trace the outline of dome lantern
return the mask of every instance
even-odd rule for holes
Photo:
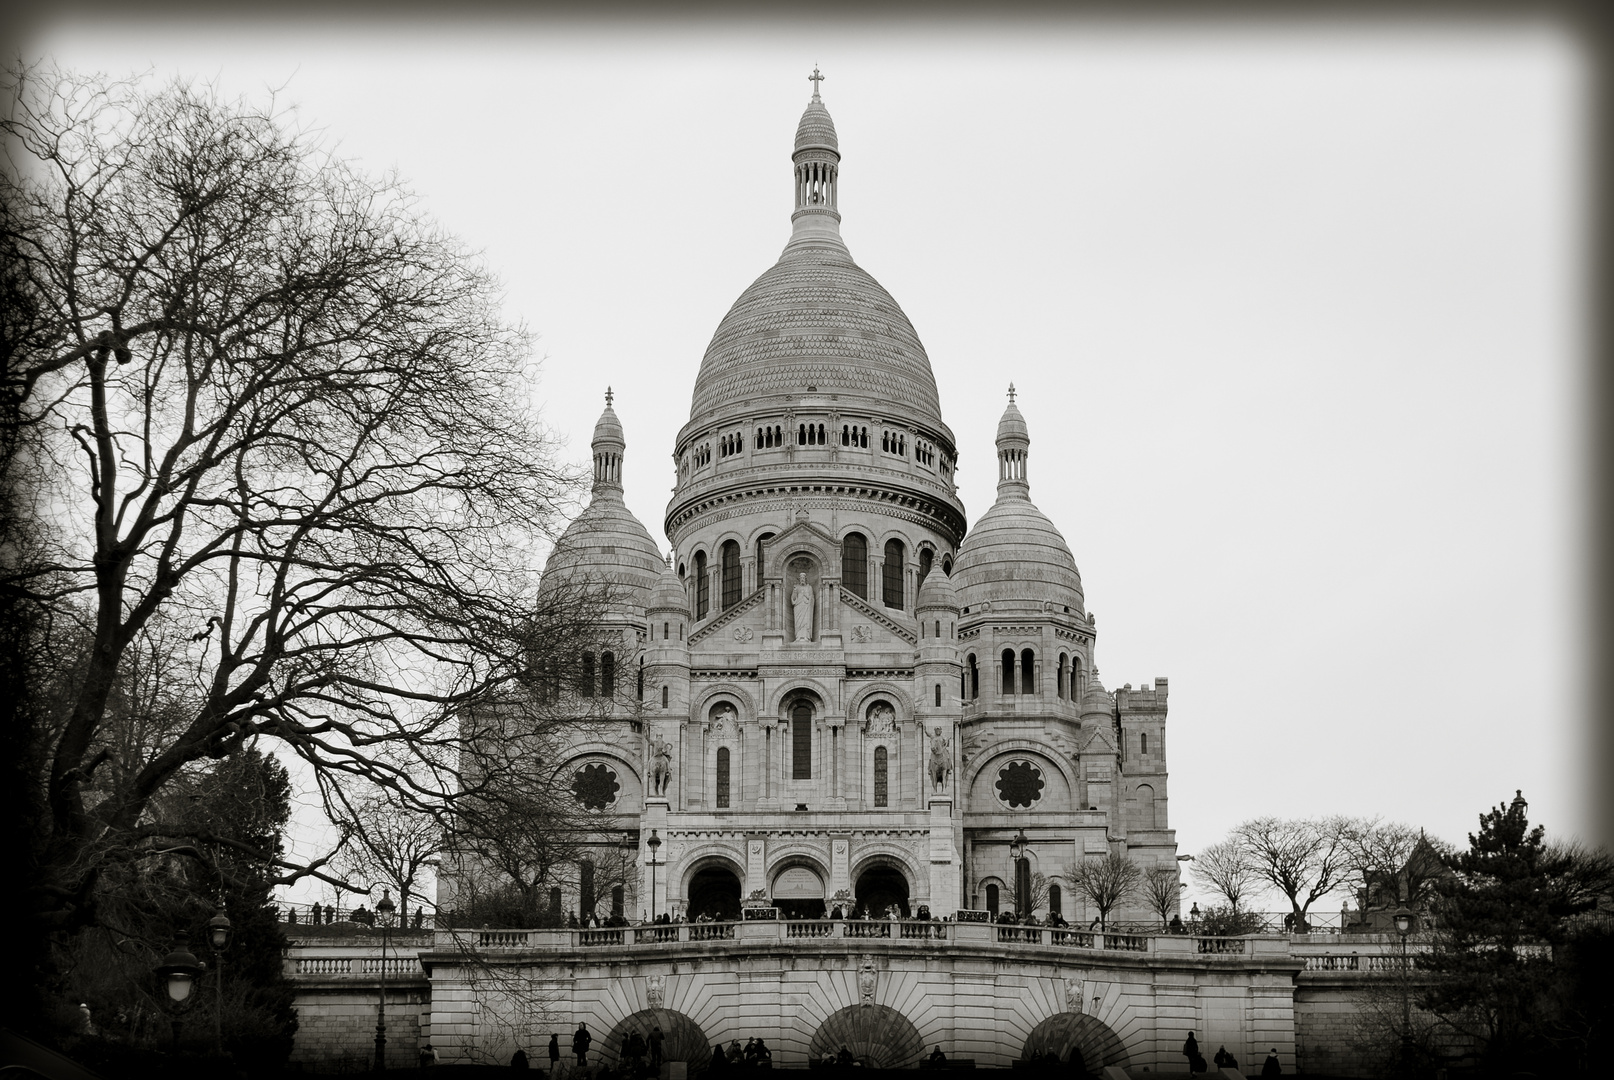
[[[1029,497],[1027,462],[1029,451],[1029,431],[1024,418],[1015,404],[1016,390],[1011,382],[1008,391],[1009,403],[1000,421],[996,437],[997,454],[1000,470],[998,486],[1000,496],[1016,494]]]
[[[625,438],[622,426],[612,407],[613,393],[609,386],[605,394],[605,408],[595,428],[591,442],[593,457],[593,490],[597,492],[603,489],[622,490],[622,459],[625,448]]]
[[[838,175],[840,156],[834,123],[820,97],[818,84],[825,79],[815,66],[813,74],[807,78],[813,83],[813,95],[798,124],[793,155],[794,185],[793,237],[838,241],[840,216],[838,212]]]

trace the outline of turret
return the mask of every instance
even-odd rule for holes
[[[690,663],[688,639],[690,619],[686,590],[672,567],[672,556],[669,552],[663,570],[653,588],[647,605],[646,674],[646,711],[652,716],[684,716],[689,708]]]
[[[838,180],[840,157],[834,124],[819,95],[819,84],[825,79],[816,67],[810,79],[813,83],[813,95],[799,123],[792,157],[795,190],[792,239],[827,239],[839,243]]]
[[[920,583],[915,604],[915,612],[919,633],[919,665],[915,675],[921,680],[919,695],[924,709],[943,709],[955,714],[960,707],[960,664],[958,648],[957,626],[961,609],[956,590],[949,576],[938,566],[934,566]]]

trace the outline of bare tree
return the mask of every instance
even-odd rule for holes
[[[1352,821],[1346,837],[1349,881],[1364,911],[1374,907],[1393,907],[1403,902],[1421,907],[1432,899],[1437,884],[1448,873],[1441,857],[1452,850],[1448,842],[1427,837],[1423,830],[1406,824],[1371,818]]]
[[[157,839],[148,808],[188,765],[231,754],[256,737],[274,740],[325,776],[361,778],[402,807],[441,817],[482,782],[461,770],[462,714],[489,701],[517,711],[534,657],[560,652],[591,618],[561,592],[535,601],[531,552],[574,489],[531,413],[528,336],[499,316],[497,282],[431,221],[396,179],[371,180],[321,148],[273,109],[222,100],[205,86],[121,84],[30,69],[9,77],[8,166],[0,175],[6,288],[29,313],[24,332],[8,328],[5,399],[36,446],[5,464],[41,497],[28,555],[0,566],[0,587],[69,626],[75,605],[88,608],[57,724],[36,732],[44,776],[37,834],[41,920],[64,930],[95,921],[95,886],[105,858]],[[196,703],[130,775],[87,799],[108,758],[107,709],[136,642],[156,627],[178,644]],[[275,859],[281,883],[328,871],[324,860]]]
[[[406,925],[410,912],[421,905],[425,898],[422,880],[427,870],[436,865],[444,847],[445,832],[437,817],[406,806],[402,806],[383,788],[366,787],[351,795],[351,785],[329,785],[328,797],[334,807],[341,807],[334,819],[348,842],[333,863],[344,879],[354,883],[388,883],[397,892],[399,925]]]
[[[1316,819],[1285,819],[1266,816],[1245,822],[1234,830],[1233,837],[1259,878],[1285,896],[1291,904],[1293,929],[1298,932],[1306,932],[1306,914],[1311,904],[1339,888],[1345,881],[1351,865],[1349,842],[1353,826],[1351,819],[1336,816]]]
[[[1178,910],[1181,888],[1181,882],[1175,865],[1154,864],[1148,867],[1142,872],[1138,890],[1145,903],[1160,919],[1162,928],[1166,928],[1172,915]]]
[[[1225,898],[1235,913],[1239,913],[1260,878],[1243,847],[1233,840],[1227,840],[1206,847],[1195,857],[1191,872],[1197,883]]]
[[[1125,855],[1112,851],[1102,858],[1076,860],[1066,868],[1066,876],[1098,912],[1101,930],[1106,926],[1110,912],[1135,893],[1141,879],[1141,870],[1137,863]]]

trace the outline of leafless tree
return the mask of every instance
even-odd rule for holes
[[[1270,816],[1249,820],[1234,829],[1232,837],[1259,878],[1286,897],[1291,905],[1295,931],[1306,932],[1306,912],[1312,903],[1336,890],[1345,882],[1351,866],[1349,842],[1353,827],[1352,820],[1341,816],[1311,819],[1284,819]]]
[[[1243,848],[1231,839],[1205,847],[1195,858],[1190,870],[1197,883],[1223,897],[1235,913],[1239,913],[1260,878]]]
[[[344,879],[354,883],[386,883],[396,891],[399,923],[407,926],[409,914],[426,900],[422,879],[429,868],[435,867],[444,847],[445,832],[437,817],[402,805],[390,797],[386,788],[365,787],[352,794],[352,785],[328,785],[328,797],[333,808],[339,808],[334,820],[347,842],[333,864]]]
[[[1167,926],[1172,915],[1179,907],[1181,884],[1175,865],[1154,864],[1143,870],[1138,888],[1139,893],[1146,904],[1160,919],[1162,928]]]
[[[128,84],[27,69],[8,77],[7,166],[0,174],[6,289],[27,316],[7,329],[5,400],[34,443],[5,462],[17,484],[39,494],[27,555],[0,564],[0,588],[37,606],[75,651],[58,723],[41,731],[40,918],[67,929],[93,921],[98,870],[109,853],[140,848],[161,829],[147,820],[154,800],[191,764],[228,755],[256,737],[275,741],[325,777],[362,779],[402,807],[441,817],[486,781],[462,770],[463,714],[491,703],[519,713],[535,658],[564,655],[592,619],[573,593],[538,595],[530,572],[535,548],[576,488],[527,406],[532,388],[527,334],[501,319],[495,279],[427,217],[396,178],[372,180],[322,148],[274,108],[223,100],[206,86]],[[177,644],[195,703],[128,776],[87,798],[113,753],[105,720],[121,675],[143,635],[158,631]],[[323,860],[278,860],[281,883],[329,871]]]
[[[1141,869],[1135,861],[1120,853],[1112,851],[1102,858],[1082,859],[1069,864],[1065,875],[1098,912],[1101,930],[1106,926],[1110,912],[1136,892],[1142,875]]]
[[[1427,836],[1422,829],[1401,823],[1369,818],[1352,821],[1346,835],[1349,881],[1364,911],[1373,907],[1396,906],[1403,901],[1414,906],[1422,906],[1432,899],[1437,884],[1447,873],[1441,857],[1451,849],[1447,842]]]

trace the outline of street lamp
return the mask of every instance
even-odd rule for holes
[[[1014,874],[1017,916],[1022,919],[1029,913],[1030,889],[1030,879],[1029,860],[1026,856],[1028,840],[1022,827],[1010,843],[1010,854],[1014,869]]]
[[[221,911],[209,921],[209,939],[215,959],[215,1048],[218,1055],[222,1057],[222,1003],[223,955],[232,937],[232,926],[229,919]]]
[[[156,973],[164,980],[169,997],[176,1005],[182,1006],[190,996],[195,980],[203,971],[203,966],[188,948],[189,934],[177,931],[173,949],[156,969]],[[179,1040],[180,1014],[176,1011],[171,1018],[173,1049],[177,1053]]]
[[[379,973],[378,1019],[375,1038],[374,1069],[377,1074],[384,1072],[386,1036],[385,1031],[385,978],[388,934],[397,908],[390,898],[389,890],[384,887],[382,899],[375,905],[376,922],[382,927],[382,944]]]
[[[1393,914],[1394,925],[1400,937],[1401,957],[1401,972],[1403,1007],[1402,1046],[1403,1062],[1410,1062],[1412,1055],[1412,1042],[1410,1022],[1410,992],[1408,982],[1408,965],[1407,942],[1408,935],[1415,928],[1415,915],[1403,902]]]
[[[652,829],[650,837],[646,840],[647,856],[647,864],[650,870],[651,886],[652,891],[650,913],[651,922],[653,926],[656,919],[656,881],[657,853],[662,842],[656,830]]]

